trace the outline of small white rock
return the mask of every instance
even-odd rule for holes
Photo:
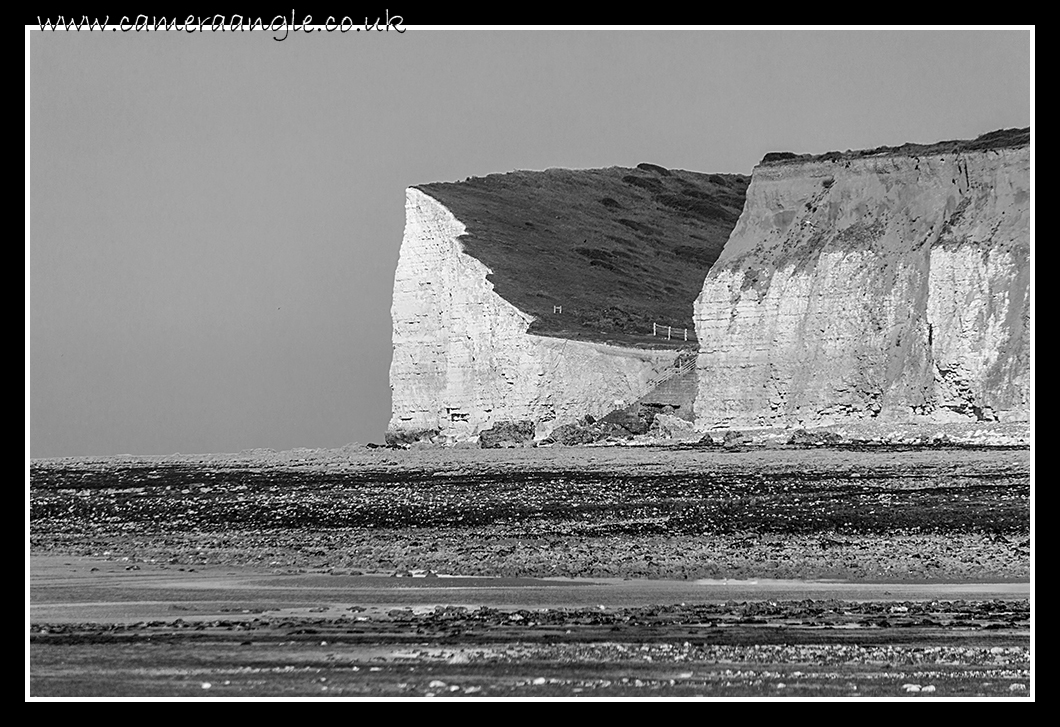
[[[902,685],[902,689],[907,692],[921,692],[921,685],[908,683]]]

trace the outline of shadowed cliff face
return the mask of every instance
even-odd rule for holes
[[[1029,148],[1009,145],[1009,134],[998,147],[939,152],[939,145],[806,158],[782,158],[755,168],[743,213],[719,259],[709,273],[694,309],[700,348],[696,423],[702,427],[824,423],[853,418],[1026,419],[1029,411],[1030,332],[1029,327]]]

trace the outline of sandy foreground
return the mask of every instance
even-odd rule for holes
[[[736,449],[609,447],[508,450],[348,448],[222,455],[40,460],[31,467],[29,696],[145,696],[548,697],[1025,696],[1030,694],[1030,450],[1018,443],[987,446],[949,442],[934,445],[896,443],[829,448],[752,445]]]

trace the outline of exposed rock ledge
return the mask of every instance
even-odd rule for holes
[[[638,349],[535,336],[526,332],[533,318],[497,295],[487,277],[491,270],[478,260],[464,253],[459,238],[467,228],[443,204],[416,188],[406,189],[406,224],[396,272],[392,310],[394,351],[390,374],[393,413],[386,439],[392,443],[426,439],[445,442],[470,441],[499,421],[535,421],[540,437],[562,424],[575,422],[586,414],[601,416],[619,405],[631,403],[649,391],[651,380],[672,365],[678,351]]]
[[[781,164],[761,164],[754,171],[744,211],[721,255],[708,274],[694,311],[700,345],[696,423],[697,427],[815,425],[861,419],[959,421],[976,420],[1023,421],[1030,411],[1030,321],[1029,148],[1025,147],[860,157],[794,159]]]

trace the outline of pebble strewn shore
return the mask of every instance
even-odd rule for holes
[[[291,571],[429,572],[472,575],[679,578],[842,578],[858,580],[965,580],[1026,579],[1029,574],[1029,458],[1027,450],[1003,448],[906,448],[865,451],[822,449],[711,451],[644,448],[599,448],[576,450],[446,450],[288,453],[281,461],[268,454],[169,459],[53,460],[34,464],[31,474],[31,547],[38,552],[68,552],[177,566],[228,562]]]

